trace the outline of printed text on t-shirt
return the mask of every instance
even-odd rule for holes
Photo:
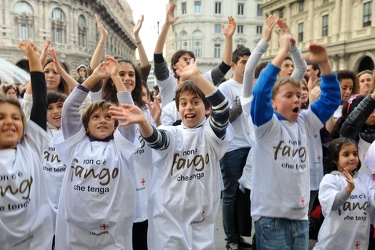
[[[204,156],[200,154],[194,155],[197,153],[197,149],[193,149],[195,150],[189,150],[183,151],[182,156],[181,158],[179,153],[174,154],[173,162],[171,168],[171,176],[173,176],[174,169],[178,171],[187,168],[194,167],[195,171],[199,172],[203,171],[205,167],[209,162],[209,157],[208,153]]]

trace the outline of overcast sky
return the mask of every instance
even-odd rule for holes
[[[159,21],[159,29],[164,22],[166,10],[166,5],[168,2],[168,0],[126,0],[129,4],[133,11],[133,16],[135,24],[140,19],[142,13],[144,16],[144,21],[140,33],[140,37],[144,46],[149,60],[153,60],[153,53],[157,38],[158,34],[158,30],[157,26]]]

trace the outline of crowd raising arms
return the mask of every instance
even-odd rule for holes
[[[18,125],[25,135],[18,133],[16,138],[9,141],[0,141],[0,154],[4,154],[6,149],[16,149],[27,154],[35,153],[27,169],[20,170],[27,176],[40,176],[30,187],[30,200],[40,211],[32,210],[31,206],[22,209],[28,218],[26,225],[34,223],[40,225],[30,236],[14,229],[24,222],[19,219],[14,222],[8,220],[13,217],[12,210],[1,214],[0,220],[5,223],[2,232],[7,238],[0,237],[0,245],[12,247],[51,247],[53,233],[43,174],[38,168],[42,163],[42,154],[48,140],[34,123],[46,129],[46,89],[66,93],[70,97],[65,101],[62,117],[62,132],[52,139],[63,162],[68,166],[65,175],[73,178],[65,178],[56,231],[56,248],[88,246],[109,249],[118,244],[127,249],[132,248],[131,229],[134,221],[135,193],[136,176],[130,169],[139,145],[136,138],[139,129],[139,139],[156,151],[157,156],[148,167],[155,172],[149,180],[151,184],[150,197],[148,241],[150,249],[160,249],[169,246],[187,248],[193,244],[194,248],[214,247],[214,226],[220,190],[217,170],[218,162],[225,152],[225,145],[232,137],[232,128],[229,122],[229,111],[227,99],[216,87],[220,75],[226,75],[227,66],[231,64],[232,40],[236,25],[233,17],[228,17],[228,26],[222,25],[222,31],[225,37],[225,50],[222,64],[207,74],[201,74],[198,69],[198,61],[186,51],[170,65],[174,72],[173,81],[168,80],[171,76],[166,74],[166,63],[162,55],[168,28],[179,19],[173,16],[176,5],[172,2],[154,50],[158,81],[164,107],[176,96],[175,106],[182,123],[177,127],[162,126],[159,99],[154,102],[142,100],[136,83],[130,88],[121,72],[129,72],[120,65],[124,64],[136,73],[136,67],[106,54],[102,60],[108,32],[95,14],[96,21],[101,37],[89,65],[93,72],[80,86],[59,61],[55,49],[49,49],[50,41],[46,41],[40,55],[32,42],[20,43],[19,47],[29,59],[32,81],[24,109],[31,120]],[[306,207],[308,187],[304,184],[309,176],[303,159],[283,157],[284,163],[295,162],[303,174],[286,185],[296,193],[284,193],[284,188],[274,189],[276,196],[274,202],[283,199],[277,204],[270,204],[264,201],[264,192],[276,187],[279,181],[291,179],[294,173],[288,172],[283,178],[261,167],[260,154],[278,155],[269,148],[278,137],[280,141],[292,141],[291,148],[297,150],[293,143],[301,143],[298,149],[307,148],[307,138],[320,129],[333,114],[341,100],[336,76],[331,67],[326,49],[315,43],[309,46],[310,55],[302,57],[286,22],[271,14],[265,22],[264,35],[250,57],[244,73],[242,98],[243,112],[249,119],[249,126],[254,129],[253,168],[252,212],[257,229],[255,237],[260,248],[273,246],[274,242],[261,229],[265,219],[278,218],[301,223],[303,230],[291,247],[306,247]],[[328,219],[324,222],[323,231],[340,218],[333,214],[353,192],[359,191],[358,187],[364,187],[369,197],[369,203],[373,206],[373,180],[357,175],[357,169],[350,169],[340,166],[341,151],[337,151],[337,159],[332,159],[341,173],[330,173],[322,182],[320,199]],[[202,186],[194,186],[198,180],[190,180],[192,190],[199,196],[196,201],[175,194],[190,191],[186,188],[177,189],[176,175],[170,174],[177,169],[164,169],[163,164],[173,165],[174,155],[189,151],[192,145],[197,147],[200,155],[208,154],[211,160],[205,168],[210,168],[216,176],[208,177],[208,171],[201,178]],[[314,93],[317,99],[307,110],[301,110],[299,83],[306,69],[306,61],[318,64],[323,78],[318,94]],[[280,48],[278,53],[262,72],[255,87],[255,70],[276,26]],[[119,102],[114,104],[103,101],[92,102],[88,94],[99,81],[113,84]],[[84,176],[85,184],[79,180],[78,168],[96,173],[103,171],[121,171],[110,182],[104,185],[93,175]],[[135,26],[133,32],[140,57],[140,66],[146,69],[150,67],[139,33],[144,19],[143,14]],[[287,74],[292,77],[280,77],[280,70],[288,53],[292,54],[295,70]],[[160,194],[164,184],[176,193],[170,196],[172,206],[163,207],[168,214],[159,214],[165,202]],[[126,213],[101,213],[108,208],[107,200],[117,196],[126,197],[125,201],[112,201],[110,206],[116,208],[127,207]],[[23,120],[21,112],[12,109],[15,104],[0,99],[0,121],[6,117],[5,106]],[[340,143],[341,149],[349,150],[358,163],[358,145],[349,139]],[[161,225],[160,218],[166,220],[171,228],[175,228],[174,239],[157,232]],[[368,226],[358,235],[347,234],[347,245],[356,244],[349,240],[360,239],[362,246],[366,246],[365,239]],[[6,184],[0,183],[0,187],[5,199],[1,199],[0,208],[12,198],[5,187],[15,185],[10,180]],[[84,215],[71,213],[83,200],[87,211],[97,207]],[[333,175],[339,176],[340,182],[334,194],[329,186]],[[174,221],[174,209],[183,211],[188,221]],[[323,245],[332,246],[321,232],[316,249],[324,249]],[[5,166],[11,163],[1,160],[0,165],[1,176],[13,175]],[[192,169],[179,170],[182,176],[196,177],[198,173]],[[108,227],[108,236],[98,237],[97,225]],[[103,157],[100,164],[86,164],[84,160],[94,157]],[[179,232],[177,228],[187,222],[194,226],[189,235],[187,228]],[[205,239],[199,238],[197,231],[207,228]],[[99,194],[101,189],[95,189],[94,185],[106,188],[105,195]],[[187,209],[200,206],[198,214],[192,213]],[[275,127],[283,130],[284,139],[277,133]],[[268,164],[277,166],[282,160],[278,159]],[[104,166],[103,160],[111,161],[112,166]],[[83,236],[75,244],[75,234]],[[219,189],[209,193],[203,193],[211,188]],[[88,186],[97,190],[89,194]],[[51,239],[51,242],[42,241],[40,237]],[[277,176],[273,179],[264,179],[264,176]],[[183,159],[190,162],[194,155]],[[42,197],[37,203],[35,197]],[[333,206],[327,205],[333,199]],[[167,82],[175,85],[162,85]],[[65,223],[68,218],[72,224]],[[53,60],[47,60],[48,54]],[[123,189],[119,194],[117,188]],[[45,77],[41,78],[44,69]]]

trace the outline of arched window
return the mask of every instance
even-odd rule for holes
[[[81,47],[86,47],[87,45],[87,30],[86,21],[83,15],[80,15],[78,18],[78,46]]]
[[[180,49],[185,50],[189,50],[188,36],[187,32],[183,31],[182,31],[180,35]]]
[[[192,41],[193,45],[192,43],[193,54],[194,53],[196,58],[198,58],[202,57],[202,45],[203,35],[201,31],[194,31],[192,37],[193,37]]]
[[[64,12],[59,8],[55,8],[52,12],[52,30],[51,35],[52,33],[52,42],[61,43],[66,43],[66,20]]]
[[[32,6],[27,3],[28,2],[20,1],[15,4],[13,9],[15,16],[15,23],[14,32],[15,36],[13,36],[17,39],[24,40],[34,39],[34,25],[33,10]]]

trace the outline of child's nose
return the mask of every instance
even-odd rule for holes
[[[189,110],[194,106],[190,103],[187,104],[187,109],[189,109]]]

